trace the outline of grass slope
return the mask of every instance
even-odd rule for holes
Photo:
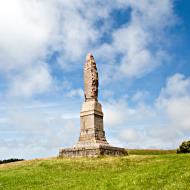
[[[141,190],[145,189],[149,190],[160,189],[172,189],[170,190],[178,189],[182,189],[186,190],[190,189],[190,154],[179,154],[181,155],[173,154],[163,154],[161,155],[132,155],[124,157],[114,157],[92,158],[68,159],[50,159],[26,161],[8,164],[4,164],[0,166],[0,189],[5,190],[68,190],[72,189],[79,190],[114,190],[137,189]]]
[[[131,156],[131,154],[134,155],[155,155],[170,154],[176,154],[177,152],[177,150],[173,149],[174,150],[170,150],[154,149],[127,149],[128,152]]]

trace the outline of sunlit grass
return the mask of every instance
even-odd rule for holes
[[[164,155],[131,155],[124,157],[112,157],[90,158],[66,159],[55,158],[51,159],[34,160],[8,164],[0,166],[0,189],[5,190],[23,190],[27,189],[42,190],[68,190],[72,189],[81,190],[115,190],[135,189],[139,190],[148,189],[189,189],[190,185],[190,154],[183,155],[171,154],[166,154]]]
[[[127,149],[127,150],[129,154],[140,155],[155,155],[170,154],[176,154],[177,150],[173,149],[174,150],[170,150],[154,149]]]

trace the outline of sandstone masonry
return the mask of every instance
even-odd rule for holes
[[[82,106],[80,114],[80,136],[78,141],[74,147],[72,148],[61,149],[59,153],[59,157],[77,157],[88,156],[111,155],[117,156],[122,155],[127,155],[127,151],[123,148],[114,147],[110,146],[106,139],[105,134],[103,123],[103,116],[102,107],[98,100],[98,74],[96,66],[96,63],[92,54],[88,54],[86,60],[84,68],[84,91],[85,101]]]

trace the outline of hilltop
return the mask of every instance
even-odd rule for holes
[[[165,154],[161,150],[156,153],[152,149],[152,156],[148,150],[144,150],[144,152],[136,150],[136,154],[140,153],[142,155],[131,155],[134,150],[130,150],[131,154],[129,156],[121,157],[106,157],[94,158],[62,159],[58,158],[40,159],[32,160],[0,165],[0,189],[5,190],[18,190],[20,189],[25,190],[29,189],[36,190],[65,190],[71,189],[80,190],[105,190],[143,189],[189,189],[190,185],[190,154],[173,154],[174,151],[165,152]]]

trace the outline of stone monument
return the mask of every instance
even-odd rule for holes
[[[98,100],[98,74],[95,61],[93,55],[89,53],[86,58],[86,62],[84,68],[84,94],[85,100],[82,107],[80,114],[80,136],[78,141],[74,147],[72,148],[61,149],[59,153],[59,157],[73,157],[88,156],[111,155],[127,155],[127,151],[123,148],[114,147],[110,146],[106,139],[103,124],[103,116],[102,107]]]

